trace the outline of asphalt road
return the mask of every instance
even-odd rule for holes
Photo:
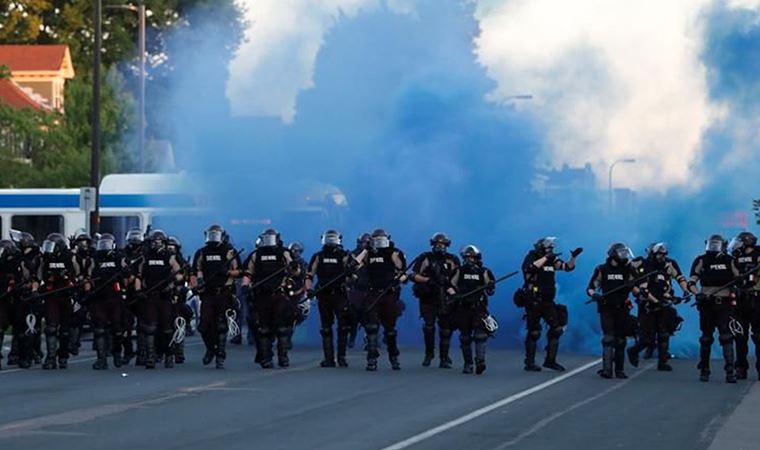
[[[265,371],[253,365],[250,346],[230,347],[226,371],[201,366],[201,345],[191,338],[187,349],[188,363],[171,370],[160,368],[153,371],[132,367],[99,372],[91,371],[92,353],[85,353],[74,359],[68,370],[51,372],[5,368],[0,374],[0,447],[4,449],[54,448],[59,449],[205,449],[427,449],[458,448],[477,449],[539,449],[562,448],[604,449],[745,448],[755,448],[760,436],[758,426],[750,426],[760,413],[760,383],[750,380],[734,385],[724,384],[719,361],[713,361],[714,380],[707,384],[698,382],[694,361],[674,360],[674,373],[659,373],[647,361],[638,369],[629,369],[629,380],[602,380],[596,374],[595,357],[565,356],[561,361],[570,369],[562,375],[555,372],[527,373],[521,370],[521,355],[513,351],[491,351],[488,369],[483,376],[462,375],[459,354],[455,354],[455,369],[421,368],[421,350],[404,349],[401,372],[392,372],[384,358],[378,373],[365,372],[361,351],[352,351],[349,369],[320,369],[318,349],[294,350],[291,368]]]

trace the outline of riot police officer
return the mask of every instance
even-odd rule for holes
[[[136,298],[135,283],[141,263],[147,250],[145,245],[142,231],[138,228],[131,228],[124,236],[125,245],[123,251],[129,270],[126,289],[126,301],[122,303],[122,326],[123,334],[122,345],[123,349],[122,358],[123,364],[128,364],[137,355],[136,365],[144,367],[146,355],[144,333],[142,328],[137,321],[139,317],[139,310],[140,304]],[[136,328],[137,334],[137,352],[135,350],[132,333]]]
[[[405,272],[406,268],[406,260],[403,252],[394,245],[389,234],[384,229],[376,229],[371,236],[371,248],[362,252],[356,260],[367,267],[368,285],[369,289],[363,309],[364,319],[364,327],[367,339],[367,360],[366,371],[377,371],[377,360],[379,356],[379,346],[378,337],[380,325],[382,325],[390,362],[392,370],[400,370],[399,351],[397,340],[396,322],[398,317],[400,288],[399,284],[407,281],[408,277]]]
[[[97,359],[93,366],[93,370],[104,370],[108,368],[107,356],[108,352],[108,344],[107,335],[110,331],[113,362],[115,367],[119,367],[123,364],[121,352],[123,335],[122,325],[123,299],[129,267],[123,254],[116,249],[115,238],[112,234],[105,233],[97,240],[93,266],[89,275],[96,281],[90,289],[86,286],[90,300],[88,304],[92,317],[95,346]]]
[[[693,262],[690,273],[689,290],[696,295],[697,306],[699,311],[701,336],[699,340],[700,344],[700,361],[698,367],[700,371],[700,381],[709,381],[711,347],[714,341],[714,332],[717,327],[719,342],[722,348],[726,375],[726,383],[736,383],[734,346],[730,323],[733,319],[732,314],[736,303],[734,291],[736,283],[740,274],[734,258],[725,252],[726,242],[720,234],[713,234],[705,241],[706,247],[705,253],[697,257]],[[702,289],[697,289],[698,282]]]
[[[354,268],[349,279],[347,281],[347,288],[348,308],[346,318],[346,322],[349,328],[348,347],[353,348],[355,344],[361,317],[361,313],[368,291],[368,279],[366,266],[362,264]],[[363,252],[369,249],[371,240],[370,233],[364,233],[357,237],[355,249],[351,253],[354,260]]]
[[[628,349],[629,360],[634,367],[638,367],[640,351],[656,344],[658,352],[658,360],[657,371],[672,371],[672,367],[667,362],[670,355],[669,344],[678,316],[673,304],[678,303],[680,299],[675,299],[672,284],[674,280],[679,284],[684,293],[688,292],[687,280],[676,261],[668,257],[668,249],[665,243],[660,242],[649,245],[646,258],[636,258],[637,278],[641,280],[639,284],[638,306],[640,330],[638,342]]]
[[[290,251],[293,258],[298,264],[300,268],[298,276],[292,276],[286,284],[288,284],[286,292],[294,325],[291,329],[291,334],[289,341],[292,350],[292,339],[295,327],[303,323],[308,316],[310,310],[311,302],[307,297],[306,276],[308,269],[308,262],[303,258],[304,246],[300,241],[295,241],[288,245],[288,250]]]
[[[71,291],[67,288],[73,288],[78,270],[71,253],[65,244],[64,237],[58,233],[50,233],[42,244],[42,261],[39,267],[38,278],[44,284],[43,289],[47,294],[44,303],[46,351],[46,357],[42,368],[47,370],[59,368],[63,369],[67,368],[69,353],[69,337],[72,312]]]
[[[20,253],[15,243],[9,240],[0,240],[0,370],[2,367],[2,353],[4,340],[6,331],[11,325],[13,315],[12,302],[12,297],[21,281],[22,278],[20,260]]]
[[[428,367],[434,358],[435,350],[435,331],[437,322],[439,335],[439,368],[451,368],[451,361],[449,354],[449,350],[452,333],[452,327],[446,304],[445,292],[449,285],[451,277],[460,264],[457,256],[448,252],[451,241],[446,234],[439,232],[434,234],[430,240],[431,250],[420,255],[415,260],[412,278],[415,283],[413,290],[414,295],[419,299],[420,315],[423,321],[423,334],[425,346],[425,355],[422,365]]]
[[[13,315],[12,324],[14,332],[13,339],[16,343],[16,357],[19,368],[30,368],[33,362],[38,364],[41,356],[40,341],[42,318],[42,302],[30,294],[38,289],[39,280],[38,274],[42,261],[42,256],[33,236],[27,232],[22,232],[18,240],[21,274],[20,283],[10,295],[13,305],[12,311]],[[34,321],[34,327],[27,326]],[[11,355],[9,355],[9,365],[11,362]],[[13,354],[13,345],[11,351]]]
[[[200,292],[201,299],[200,330],[206,349],[202,364],[207,365],[216,358],[216,369],[223,369],[226,356],[225,348],[228,330],[227,317],[227,311],[233,307],[233,297],[234,279],[240,276],[240,262],[237,253],[233,247],[223,241],[224,229],[219,225],[213,224],[205,232],[205,246],[197,251],[193,259],[190,283],[191,287]]]
[[[83,230],[79,230],[70,243],[72,253],[75,260],[77,269],[76,280],[80,284],[88,275],[92,273],[94,252],[93,241],[89,234]],[[87,319],[87,311],[83,304],[84,302],[79,301],[82,296],[82,292],[73,292],[75,300],[73,307],[73,312],[71,322],[69,352],[74,355],[78,355],[80,346],[80,338],[82,327]]]
[[[486,369],[486,342],[489,335],[493,330],[487,329],[487,322],[490,315],[488,311],[488,297],[495,295],[495,278],[491,270],[483,265],[481,252],[475,245],[467,245],[461,249],[462,266],[456,269],[446,288],[447,293],[452,296],[456,295],[451,312],[451,321],[459,332],[459,337],[464,361],[463,374],[473,374],[473,359],[472,344],[475,343],[475,373],[481,375]]]
[[[601,377],[609,379],[613,377],[613,362],[614,364],[614,377],[619,378],[628,378],[624,372],[625,350],[627,339],[627,322],[629,318],[629,293],[638,294],[638,288],[634,286],[636,278],[636,272],[634,267],[631,263],[633,255],[630,249],[623,243],[615,243],[608,249],[606,262],[596,267],[587,288],[587,294],[596,302],[601,324],[602,334],[602,368],[598,373]]]
[[[261,368],[270,369],[274,367],[272,347],[276,337],[278,363],[279,367],[289,367],[289,352],[292,322],[288,323],[287,318],[288,301],[285,292],[286,278],[300,275],[300,265],[294,261],[290,252],[283,244],[279,233],[274,229],[266,229],[259,237],[260,241],[256,249],[248,258],[244,264],[243,287],[255,297],[254,312],[258,320],[257,341],[257,350]]]
[[[344,283],[348,274],[348,270],[351,254],[342,248],[342,237],[338,231],[330,229],[321,236],[322,249],[313,255],[308,265],[306,280],[307,296],[312,298],[315,294],[314,276],[318,279],[316,295],[320,316],[322,344],[324,356],[324,360],[320,363],[321,367],[336,367],[333,324],[337,321],[337,364],[341,367],[347,367],[346,352],[350,328],[346,321],[347,297]]]
[[[566,369],[556,361],[559,345],[559,340],[564,332],[564,325],[562,316],[555,302],[556,290],[555,276],[557,271],[564,271],[569,272],[575,269],[576,259],[582,252],[583,248],[577,248],[571,252],[571,258],[566,262],[555,253],[556,237],[544,237],[537,240],[533,248],[523,260],[522,269],[524,280],[523,292],[525,293],[525,315],[527,323],[527,329],[525,341],[525,362],[524,370],[529,371],[538,371],[542,369],[535,364],[536,347],[541,334],[541,320],[548,325],[546,355],[543,367],[559,371]]]
[[[145,344],[145,369],[155,369],[157,352],[165,355],[164,368],[174,368],[174,355],[166,346],[174,333],[173,325],[174,313],[171,297],[174,286],[185,284],[182,272],[182,268],[176,256],[167,250],[168,237],[164,231],[158,229],[151,232],[148,239],[150,247],[138,267],[138,279],[135,286],[140,304],[139,313],[139,323],[144,334]],[[157,350],[156,344],[158,332],[165,334],[161,342],[165,348]]]
[[[760,249],[757,245],[757,237],[749,232],[742,232],[734,238],[729,246],[730,253],[735,257],[737,268],[745,277],[737,282],[737,298],[736,319],[741,325],[744,333],[738,333],[734,337],[736,345],[736,379],[746,379],[748,375],[749,365],[748,359],[750,331],[755,348],[756,362],[756,368],[760,376],[760,284],[758,284],[758,273],[757,269],[760,265]]]
[[[190,289],[185,285],[176,285],[172,295],[172,302],[174,307],[175,325],[178,333],[183,321],[184,323],[183,336],[192,334],[192,327],[191,322],[194,317],[194,313],[191,307],[187,303],[187,295]],[[180,240],[175,236],[169,235],[167,243],[167,247],[168,251],[176,256],[180,264],[183,268],[183,277],[189,280],[189,265],[182,252],[182,245]],[[180,340],[173,343],[175,364],[183,364],[185,361],[185,342],[184,337]],[[182,318],[181,322],[177,322],[178,318]]]

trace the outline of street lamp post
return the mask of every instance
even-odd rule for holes
[[[91,234],[98,232],[99,226],[99,195],[100,173],[100,148],[101,144],[100,139],[101,132],[100,111],[101,92],[100,75],[102,40],[102,29],[101,25],[102,13],[102,4],[101,0],[93,0],[93,20],[94,34],[93,57],[93,87],[91,137],[91,162],[90,183],[94,190],[94,209],[90,212],[89,225],[89,230]]]
[[[624,159],[619,159],[613,162],[610,166],[609,170],[608,187],[609,209],[610,214],[612,214],[614,205],[613,198],[613,170],[616,165],[620,163],[629,164],[635,163],[637,159],[631,158],[622,158]]]
[[[124,4],[118,5],[107,5],[106,8],[111,9],[120,9],[135,12],[138,16],[138,29],[139,75],[139,91],[138,95],[139,109],[138,146],[139,152],[139,166],[140,172],[145,172],[145,143],[146,137],[145,135],[146,123],[145,93],[146,75],[145,67],[146,63],[146,8],[143,0],[139,0],[138,6]]]

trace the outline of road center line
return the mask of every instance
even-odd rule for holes
[[[571,371],[528,389],[507,397],[455,419],[384,448],[381,450],[401,450],[421,442],[458,426],[464,424],[495,410],[559,383],[599,364],[602,359],[596,359]]]

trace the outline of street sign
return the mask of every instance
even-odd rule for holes
[[[80,190],[80,195],[79,208],[84,211],[89,213],[95,210],[96,189],[92,187],[81,187]]]

